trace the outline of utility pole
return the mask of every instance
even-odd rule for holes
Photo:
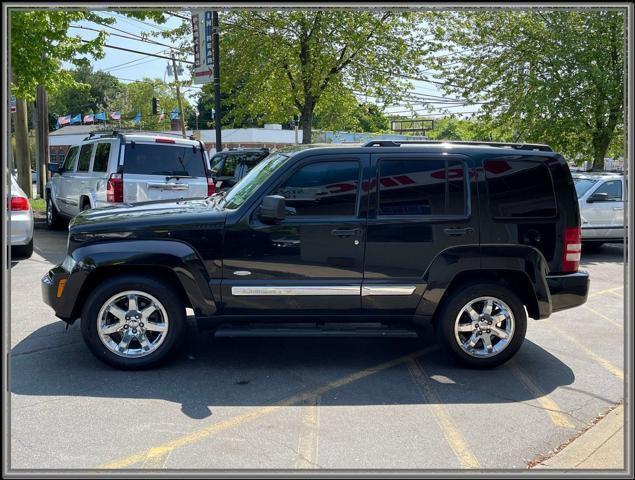
[[[299,116],[295,117],[297,118],[294,118],[295,139],[295,143],[297,146],[298,142],[298,130],[299,120]]]
[[[36,101],[37,109],[36,145],[38,154],[37,159],[36,169],[38,176],[38,180],[37,185],[39,198],[44,198],[44,189],[47,179],[47,166],[49,159],[49,153],[48,132],[49,128],[48,117],[48,102],[47,93],[43,85],[38,85]]]
[[[222,146],[221,109],[220,76],[219,45],[219,28],[218,15],[217,11],[212,11],[212,31],[213,65],[214,98],[215,101],[214,116],[216,139],[215,144],[216,148],[216,152],[222,151]]]
[[[18,98],[16,101],[16,122],[15,126],[16,148],[16,154],[15,161],[18,172],[18,184],[28,197],[32,199],[32,186],[30,166],[31,165],[29,153],[28,140],[27,105],[26,100]]]
[[[174,73],[176,92],[180,114],[180,118],[181,128],[183,138],[187,138],[185,127],[183,107],[180,92],[179,82],[175,56],[173,51],[171,54]]]

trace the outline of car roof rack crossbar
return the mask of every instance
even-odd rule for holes
[[[446,143],[450,144],[467,145],[482,146],[480,145],[488,146],[510,148],[518,150],[535,150],[553,152],[552,148],[547,145],[543,144],[515,143],[501,142],[469,141],[437,140],[410,140],[404,141],[382,140],[372,140],[363,145],[366,147],[372,147],[376,146],[385,147],[395,147],[403,145],[430,144],[442,144]]]

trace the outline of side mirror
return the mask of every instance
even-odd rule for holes
[[[61,165],[60,165],[56,163],[47,163],[47,167],[48,171],[52,174],[57,173],[61,173],[62,169]]]
[[[602,202],[608,201],[608,193],[594,193],[587,199],[587,203]]]
[[[285,197],[277,195],[264,196],[258,215],[262,220],[275,221],[282,221],[285,217]]]

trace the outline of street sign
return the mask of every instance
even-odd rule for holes
[[[194,66],[192,83],[197,84],[204,84],[212,82],[213,78],[212,32],[212,10],[192,10],[191,14],[194,48]]]
[[[13,95],[11,95],[10,100],[10,113],[15,113],[16,111],[16,97]]]

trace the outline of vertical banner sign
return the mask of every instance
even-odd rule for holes
[[[212,12],[204,10],[191,10],[192,25],[194,48],[194,67],[192,83],[197,84],[204,84],[212,82],[213,78],[212,31]]]

